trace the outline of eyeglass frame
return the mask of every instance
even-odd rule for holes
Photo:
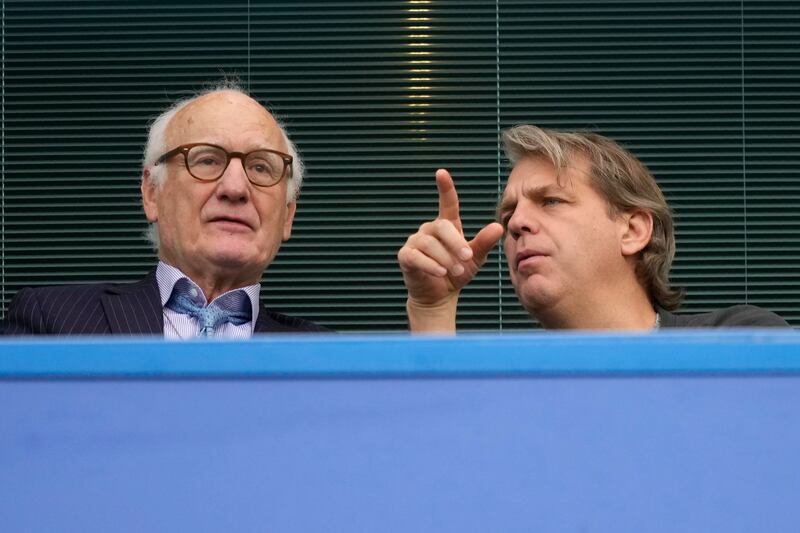
[[[253,185],[260,187],[271,187],[276,185],[286,178],[291,178],[293,174],[293,156],[273,149],[262,148],[245,153],[241,152],[231,152],[220,146],[210,143],[187,143],[179,146],[163,154],[155,161],[154,166],[164,163],[169,159],[179,154],[183,155],[185,167],[187,171],[193,178],[203,182],[212,182],[220,179],[225,173],[233,158],[239,158],[248,179]],[[273,153],[281,157],[284,163],[284,170],[282,175],[275,182],[268,185],[263,185],[252,180],[246,170],[245,163],[248,156],[257,152],[268,152]],[[226,164],[219,176],[212,179],[206,179],[196,176],[189,167],[188,158],[188,154],[191,149],[198,146],[207,146],[221,150],[226,156]]]

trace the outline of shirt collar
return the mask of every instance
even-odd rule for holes
[[[205,303],[205,296],[199,286],[179,269],[168,264],[160,260],[156,269],[156,280],[158,285],[162,306],[165,306],[171,295],[175,285],[180,279],[186,279],[193,287],[197,288],[201,298]],[[233,290],[241,290],[246,293],[251,303],[252,309],[252,324],[255,324],[258,317],[259,309],[260,284],[253,284]],[[224,295],[220,295],[215,300],[219,298]]]

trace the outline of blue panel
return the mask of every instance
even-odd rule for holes
[[[800,514],[796,501],[800,482],[800,377],[730,377],[257,380],[36,381],[0,383],[0,511],[4,532],[53,531],[114,532],[235,531],[527,532],[531,531],[666,532],[683,531],[796,532]]]
[[[551,334],[462,335],[457,337],[363,336],[270,336],[243,342],[173,342],[157,340],[95,338],[54,340],[13,339],[0,341],[0,377],[234,377],[243,376],[260,377],[347,376],[540,375],[587,373],[609,373],[620,374],[694,372],[717,373],[800,373],[800,333],[791,330],[715,331],[705,330],[626,335],[573,333]]]

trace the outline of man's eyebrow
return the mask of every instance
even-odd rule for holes
[[[529,199],[540,199],[547,196],[556,194],[561,195],[566,194],[565,188],[552,184],[545,185],[534,187],[528,187],[523,190],[523,195]]]
[[[541,199],[541,198],[549,195],[558,194],[562,195],[567,193],[563,188],[552,184],[530,187],[525,187],[522,192],[524,197],[530,199]],[[516,197],[512,198],[504,195],[498,203],[498,210],[501,210],[517,203]]]
[[[525,187],[522,192],[523,196],[530,200],[538,201],[546,197],[553,195],[570,198],[573,195],[566,189],[556,184],[548,184],[546,185]],[[515,206],[518,201],[516,196],[511,197],[504,195],[497,204],[496,215],[499,219],[502,214]]]
[[[503,213],[511,209],[518,202],[514,196],[514,198],[504,195],[497,204],[495,216],[499,219]]]

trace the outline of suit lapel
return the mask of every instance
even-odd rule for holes
[[[254,328],[254,333],[263,333],[279,331],[283,329],[279,323],[272,318],[266,309],[262,306],[259,311]]]
[[[139,334],[163,335],[163,310],[158,287],[155,276],[155,271],[151,271],[146,278],[138,282],[130,284],[109,286],[105,294],[100,297],[112,334],[134,335]]]

